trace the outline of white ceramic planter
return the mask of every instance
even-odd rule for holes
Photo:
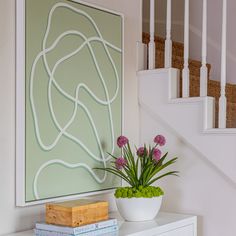
[[[162,196],[158,197],[148,198],[116,198],[116,204],[119,212],[124,219],[128,221],[145,221],[152,220],[155,218],[159,211],[161,206],[162,200]]]

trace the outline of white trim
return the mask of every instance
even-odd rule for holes
[[[136,44],[136,52],[137,50],[136,56],[137,54],[136,61],[136,71],[145,70],[147,69],[147,45],[139,41],[137,41]]]
[[[171,99],[171,101],[169,102],[173,103],[177,103],[175,104],[182,103],[191,103],[200,102],[204,102],[209,99],[210,100],[214,100],[214,98],[212,97],[190,97],[188,98],[181,98]]]
[[[79,194],[70,195],[62,197],[47,198],[47,199],[31,201],[32,202],[24,202],[20,205],[16,205],[20,207],[33,206],[43,204],[50,202],[55,202],[62,201],[73,200],[84,197],[98,196],[102,194],[109,194],[114,193],[114,189],[110,189],[108,190],[104,190],[91,192],[87,193]]]
[[[146,75],[144,74],[149,75],[154,74],[169,73],[167,72],[171,69],[169,68],[157,68],[159,69],[145,70],[139,71],[137,72],[137,76]]]
[[[124,122],[125,118],[124,113],[125,109],[124,108],[125,105],[124,100],[124,93],[125,83],[124,85],[125,81],[124,79],[125,73],[124,62],[125,56],[124,58],[125,51],[124,34],[125,30],[124,19],[125,19],[123,14],[120,14],[120,15],[122,18],[122,134],[124,134]],[[124,180],[122,178],[121,180],[121,186],[125,185],[124,184]]]
[[[17,0],[16,3],[16,205],[20,206],[24,205],[25,201],[25,105],[24,107],[25,101],[25,44],[24,46],[25,38],[25,23],[24,25],[25,19],[25,0]]]
[[[206,129],[202,132],[205,134],[210,134],[225,135],[235,135],[236,133],[236,128],[227,128],[223,129],[219,128],[215,128],[211,129]]]
[[[86,6],[98,9],[99,10],[100,10],[113,14],[120,16],[122,19],[123,21],[124,19],[124,14],[120,12],[113,10],[109,8],[106,8],[100,5],[97,5],[90,3],[87,2],[82,0],[69,0],[69,1],[85,5]]]
[[[51,201],[61,200],[65,200],[88,196],[108,193],[112,193],[115,189],[109,190],[102,190],[93,192],[78,194],[71,195],[64,197],[60,197],[50,198],[43,200],[37,200],[30,202],[26,202],[25,195],[25,0],[16,0],[16,206],[27,206],[41,204]],[[121,96],[122,102],[122,134],[124,130],[124,15],[115,11],[91,4],[89,4],[86,2],[78,0],[71,0],[71,1],[82,4],[86,6],[95,8],[113,14],[120,16],[122,21],[122,81],[121,79],[122,87],[122,92]]]

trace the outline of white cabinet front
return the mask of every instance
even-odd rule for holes
[[[193,225],[190,225],[186,226],[176,229],[163,233],[159,234],[154,234],[151,236],[194,236],[194,229]]]

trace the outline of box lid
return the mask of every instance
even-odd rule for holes
[[[65,202],[50,203],[46,204],[46,208],[49,209],[54,209],[68,211],[73,211],[85,209],[91,208],[102,207],[108,207],[108,202],[106,201],[100,201],[85,199],[78,199],[80,200],[64,201]]]

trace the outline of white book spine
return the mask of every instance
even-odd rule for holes
[[[36,229],[34,229],[35,236],[75,236],[72,234],[68,234],[59,232],[51,231]]]
[[[57,232],[62,233],[74,235],[92,231],[98,229],[104,228],[117,225],[117,220],[115,219],[108,219],[110,220],[103,221],[96,223],[82,226],[78,227],[66,227],[57,225],[53,225],[44,223],[36,223],[35,228],[41,230]]]
[[[89,232],[81,234],[83,236],[97,236],[106,234],[118,231],[118,226],[112,226],[110,227],[109,227],[98,229],[94,231]]]
[[[116,226],[117,224],[117,220],[115,219],[109,219],[111,220],[103,221],[93,224],[95,225],[95,229],[100,229],[112,226]],[[78,227],[77,229],[79,229]]]
[[[58,232],[45,230],[35,229],[34,231],[36,236],[79,236],[77,235],[86,236],[97,236],[106,234],[118,231],[118,225],[114,226],[103,228],[88,232],[84,233],[74,234],[69,234]]]
[[[55,225],[44,224],[42,223],[37,223],[35,227],[40,230],[51,231],[60,233],[71,234],[77,234],[91,231],[96,229],[96,227],[93,223],[93,225],[88,225],[75,228],[59,226]]]

